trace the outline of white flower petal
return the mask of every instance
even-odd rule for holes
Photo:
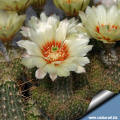
[[[56,35],[55,40],[62,41],[64,41],[66,37],[69,23],[67,20],[63,20],[65,21],[61,21],[56,31]]]
[[[60,21],[59,22],[59,17],[55,15],[53,15],[49,17],[47,21],[48,24],[52,25],[55,31],[53,32],[55,32],[57,28]]]
[[[70,73],[68,69],[64,67],[58,67],[56,73],[57,71],[57,75],[61,77],[66,77],[70,75]]]
[[[29,54],[25,53],[22,55],[22,57],[27,58],[31,57],[30,56]]]
[[[90,63],[90,60],[86,57],[79,57],[78,60],[80,66],[84,66],[89,63]]]
[[[105,20],[107,20],[106,17],[107,16],[106,9],[103,5],[101,5],[97,7],[96,11],[97,15],[96,13],[97,17],[98,18],[96,18],[99,24],[106,24],[107,21]]]
[[[31,55],[41,56],[40,48],[37,46],[38,45],[33,42],[26,40],[22,40],[18,42],[17,41],[18,46],[22,47],[26,49],[28,54]]]
[[[43,67],[46,63],[47,62],[42,59],[43,58],[37,57],[30,57],[32,56],[24,58],[22,60],[22,64],[29,68],[38,67]]]
[[[55,81],[56,77],[57,79],[57,74],[53,73],[49,74],[49,75],[52,81]]]
[[[0,36],[0,40],[4,42],[8,42],[8,41],[12,40],[16,33],[19,31],[23,24],[26,17],[25,15],[19,15],[15,12],[11,12],[2,10],[0,9]],[[0,6],[1,9],[1,4],[2,6],[6,7],[3,5],[2,4],[1,2],[3,1],[0,1]]]
[[[86,46],[82,46],[78,49],[77,49],[79,54],[77,55],[80,56],[86,56],[89,51],[91,51],[93,46],[92,45],[88,45]]]
[[[39,79],[43,79],[46,75],[46,73],[39,68],[36,72],[35,75],[36,78]]]
[[[23,27],[21,28],[22,32],[21,30],[22,35],[26,37],[30,37],[30,28],[27,27]]]
[[[88,45],[89,41],[89,38],[85,30],[82,29],[83,26],[76,20],[74,18],[69,20],[64,20],[60,21],[58,17],[54,15],[48,17],[43,13],[42,12],[40,19],[33,17],[31,19],[29,23],[28,21],[28,29],[24,30],[23,31],[25,36],[29,36],[27,37],[32,41],[27,41],[23,40],[19,42],[18,43],[19,46],[24,48],[27,50],[27,54],[28,55],[23,58],[22,63],[29,68],[35,67],[39,68],[36,72],[36,77],[40,79],[44,78],[47,72],[49,75],[53,82],[57,77],[57,76],[61,77],[65,77],[69,76],[71,71],[75,71],[79,73],[84,72],[86,70],[82,67],[84,66],[90,62],[88,58],[83,56],[86,56],[88,52],[92,49],[92,45]]]
[[[86,72],[85,68],[84,68],[80,66],[78,66],[77,70],[74,72],[79,73],[85,73]]]
[[[56,68],[54,64],[48,64],[44,66],[43,70],[46,72],[51,73],[55,73],[56,72]]]
[[[77,56],[75,57],[80,56],[82,56],[80,57],[86,56],[89,51],[91,51],[93,46],[91,45],[83,45],[79,46],[76,46],[78,47],[72,46],[72,48],[70,48],[71,52],[71,56]]]
[[[85,28],[86,32],[87,30],[88,35],[92,36],[90,37],[98,40],[99,40],[105,43],[113,43],[119,40],[120,40],[120,32],[119,28],[120,24],[119,18],[120,20],[120,11],[117,7],[117,6],[114,5],[108,8],[107,8],[103,5],[99,5],[96,7],[87,7],[86,11],[85,13],[81,12],[79,13],[81,14],[79,14],[82,20],[82,23]]]
[[[44,12],[43,11],[40,15],[40,17],[41,21],[46,22],[48,18]]]

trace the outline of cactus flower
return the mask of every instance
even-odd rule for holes
[[[0,8],[1,10],[14,11],[18,11],[16,12],[20,11],[24,11],[27,7],[28,9],[29,4],[30,6],[32,2],[32,0],[0,0]]]
[[[116,0],[116,3],[119,9],[120,9],[120,0]]]
[[[115,43],[115,42],[120,40],[120,11],[117,7],[118,6],[114,6],[114,5],[109,8],[104,7],[106,6],[100,5],[96,7],[87,7],[86,11],[85,13],[81,12],[80,11],[80,16],[82,20],[83,25],[90,36],[95,39],[99,40],[105,43]]]
[[[81,11],[85,10],[88,5],[90,1],[91,0],[53,0],[56,6],[64,11],[67,15],[68,16],[77,16],[78,15],[80,10],[83,10]]]
[[[116,4],[117,2],[117,0],[93,0],[95,5],[102,4],[106,6],[107,7],[111,7],[111,6]]]
[[[41,9],[44,5],[46,2],[46,0],[33,0],[32,6],[36,9]]]
[[[12,40],[12,39],[16,33],[20,30],[21,26],[22,26],[25,19],[25,15],[19,15],[15,12],[12,12],[0,11],[0,40],[4,41],[2,42],[7,42],[11,40]]]
[[[38,69],[35,74],[36,78],[41,79],[45,77],[48,72],[49,75],[53,82],[57,77],[57,76],[62,77],[66,77],[70,75],[70,71],[74,71],[78,73],[85,72],[85,70],[84,66],[88,63],[89,63],[89,59],[86,56],[87,52],[91,50],[92,49],[92,45],[88,45],[89,39],[86,35],[77,30],[81,24],[78,24],[75,19],[59,21],[58,17],[54,15],[49,17],[48,17],[43,13],[42,12],[40,19],[36,18],[37,17],[32,17],[28,24],[28,26],[22,28],[22,33],[26,38],[27,36],[29,40],[22,40],[18,42],[19,46],[26,49],[27,51],[26,55],[24,55],[22,62],[23,64],[29,68],[31,68],[36,66]]]

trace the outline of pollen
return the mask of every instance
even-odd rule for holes
[[[53,40],[53,41],[45,43],[46,44],[42,46],[41,51],[44,57],[44,60],[48,63],[46,64],[51,64],[51,63],[59,61],[63,61],[67,59],[69,55],[69,51],[68,46],[64,43],[60,42],[62,41],[57,41]]]

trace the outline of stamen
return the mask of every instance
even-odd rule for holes
[[[96,26],[96,30],[99,34],[100,32],[99,26]]]
[[[70,4],[71,2],[71,0],[67,0],[67,3]]]
[[[100,29],[100,27],[105,27],[106,26],[109,33],[111,30],[117,30],[118,28],[118,26],[114,25],[106,25],[102,24],[100,25],[99,23],[99,26],[96,26],[96,32],[100,34],[102,36],[97,38],[99,39],[103,39],[102,38],[105,40],[110,42],[111,41],[110,38],[108,38],[101,34]]]
[[[43,46],[41,50],[42,53],[45,58],[44,60],[48,63],[46,64],[49,64],[54,63],[58,61],[65,61],[63,60],[67,59],[68,55],[69,57],[68,46],[64,44],[62,46],[62,42],[61,41],[57,41],[53,40],[54,41],[48,42],[44,45]]]

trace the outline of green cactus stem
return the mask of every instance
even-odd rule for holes
[[[119,72],[118,67],[114,66],[111,66],[111,70],[108,66],[107,68],[103,65],[105,64],[102,64],[100,60],[100,56],[99,55],[95,55],[91,57],[91,63],[89,64],[89,68],[87,76],[88,76],[89,88],[88,87],[89,91],[89,92],[85,94],[88,96],[88,99],[92,99],[99,91],[104,90],[108,90],[114,92],[114,93],[118,93],[120,89],[120,84],[118,80],[119,80]],[[115,71],[116,69],[116,73]]]
[[[57,99],[61,101],[61,102],[65,102],[67,100],[71,97],[73,93],[72,80],[72,75],[71,75],[67,77],[60,77],[62,78],[59,77],[55,80],[54,85],[54,90],[56,91],[54,91],[57,96]]]
[[[23,104],[22,99],[18,91],[19,91],[17,87],[15,82],[13,81],[9,81],[1,85],[0,86],[0,112],[1,114],[0,119],[3,120],[25,120],[25,117]]]
[[[31,93],[33,101],[35,101],[37,107],[35,108],[39,109],[36,111],[39,111],[39,116],[41,116],[46,120],[49,118],[49,119],[56,120],[70,120],[78,118],[85,114],[90,101],[86,99],[86,92],[88,92],[88,91],[85,85],[83,86],[86,88],[74,91],[74,94],[71,93],[70,91],[71,91],[69,87],[70,87],[69,85],[71,84],[70,81],[65,81],[66,79],[70,80],[71,76],[70,77],[62,79],[60,78],[55,80],[61,80],[62,82],[55,81],[53,82],[47,77],[46,76],[43,80],[39,80],[40,82],[38,86],[37,86],[35,90],[31,91]],[[67,93],[67,90],[70,90],[69,93]],[[49,84],[49,88],[48,87],[47,83],[48,84]],[[60,89],[55,89],[55,88],[59,88]],[[51,81],[50,85],[49,83],[50,81]],[[65,83],[66,85],[63,84]],[[71,88],[73,87],[72,85]],[[74,90],[73,88],[72,90]],[[59,86],[56,86],[57,85]],[[55,94],[56,93],[58,94]]]
[[[27,70],[21,63],[21,55],[23,51],[18,49],[17,48],[15,52],[12,48],[10,48],[8,49],[8,53],[10,60],[11,61],[6,61],[3,55],[1,53],[0,56],[0,120],[26,120],[26,109],[24,109],[24,106],[26,106],[26,104],[24,104],[25,99],[26,100],[24,95],[25,91],[29,91],[28,90],[24,90],[23,92],[23,85],[25,85],[25,83],[24,82],[28,83],[28,81],[29,79],[29,81],[33,80],[31,78],[31,71],[27,71]],[[21,84],[20,81],[23,75],[22,73],[26,74],[28,76],[29,74],[29,77],[25,78],[27,81],[25,81],[24,80]]]

